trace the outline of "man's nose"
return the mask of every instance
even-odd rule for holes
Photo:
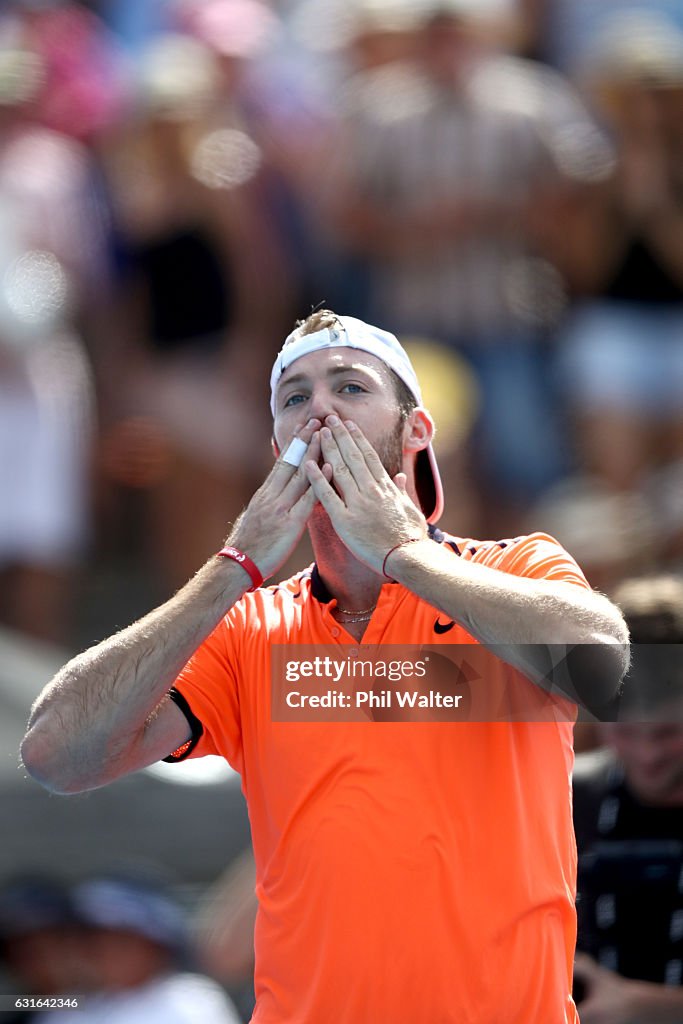
[[[326,416],[340,411],[336,408],[335,397],[328,387],[319,387],[312,390],[309,411],[310,416],[324,422]]]

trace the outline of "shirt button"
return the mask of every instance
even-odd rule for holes
[[[332,636],[336,638],[340,635],[340,632],[339,628],[335,626],[331,628],[331,632]]]
[[[359,655],[359,649],[354,647],[349,650],[349,656],[353,658],[357,658]]]

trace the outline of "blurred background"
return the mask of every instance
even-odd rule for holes
[[[4,0],[0,9],[0,726],[0,781],[6,833],[0,848],[0,883],[31,873],[38,907],[53,906],[39,885],[67,885],[119,871],[152,873],[189,915],[188,928],[200,937],[198,965],[231,991],[245,1020],[249,1011],[250,875],[248,825],[237,780],[223,764],[161,765],[100,792],[64,799],[45,794],[18,768],[17,749],[31,701],[67,656],[124,626],[177,589],[218,546],[271,465],[267,376],[274,356],[296,321],[320,303],[393,329],[410,350],[438,428],[436,446],[446,490],[444,528],[462,537],[509,536],[538,529],[554,534],[576,556],[593,584],[608,593],[632,575],[680,572],[683,565],[683,8],[677,0],[105,0]],[[311,557],[300,550],[282,576]],[[222,920],[212,919],[218,885]]]

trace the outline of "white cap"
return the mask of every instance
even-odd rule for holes
[[[274,363],[270,379],[271,395],[271,410],[274,417],[276,389],[281,376],[289,366],[301,357],[324,348],[349,347],[369,353],[384,362],[405,384],[417,402],[418,406],[422,406],[422,396],[418,380],[407,353],[394,335],[350,316],[337,316],[334,326],[322,329],[311,334],[301,335],[297,329],[288,336]],[[415,468],[416,489],[422,509],[429,523],[436,523],[443,512],[443,487],[431,442],[426,449],[417,453]]]

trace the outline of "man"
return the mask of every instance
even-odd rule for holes
[[[2,1024],[27,1024],[38,1015],[31,1010],[31,1000],[37,1001],[42,997],[59,997],[66,999],[84,989],[84,971],[80,956],[79,932],[74,909],[65,885],[60,881],[49,876],[31,874],[7,880],[0,890],[0,967],[5,980],[4,993],[10,985],[10,991],[22,994],[23,1000],[15,996],[14,1011],[8,1006],[3,1007]]]
[[[600,726],[607,748],[578,757],[574,774],[574,813],[579,859],[579,935],[576,974],[582,1024],[628,1024],[642,1020],[652,1024],[683,1021],[683,711],[683,667],[680,654],[683,637],[683,580],[670,575],[628,580],[614,592],[635,641],[633,662],[624,694],[622,714],[628,719]]]
[[[70,893],[79,929],[79,959],[82,975],[81,985],[73,989],[82,995],[77,1008],[67,1007],[53,1010],[53,1024],[234,1024],[241,1024],[236,1009],[216,982],[188,968],[193,958],[186,916],[163,885],[152,879],[119,873],[89,878],[75,885]]]
[[[448,537],[433,526],[441,511],[441,485],[431,444],[434,429],[409,360],[394,336],[356,320],[320,310],[298,326],[277,356],[270,382],[277,464],[235,525],[222,557],[213,557],[173,599],[131,627],[71,661],[38,699],[21,752],[28,770],[46,786],[65,793],[99,786],[162,757],[222,753],[241,774],[250,813],[257,871],[256,982],[257,1024],[299,1024],[452,1021],[458,1024],[577,1022],[569,988],[576,923],[573,902],[574,843],[570,817],[571,723],[565,698],[544,722],[334,721],[273,721],[270,712],[271,657],[279,645],[327,645],[353,658],[354,644],[481,644],[487,662],[478,692],[509,682],[509,691],[542,693],[516,670],[521,669],[545,686],[556,681],[546,645],[592,645],[594,698],[600,704],[613,693],[625,668],[627,633],[619,612],[606,598],[591,592],[573,559],[546,535],[487,543]],[[316,565],[275,587],[259,587],[288,557],[308,525]]]

